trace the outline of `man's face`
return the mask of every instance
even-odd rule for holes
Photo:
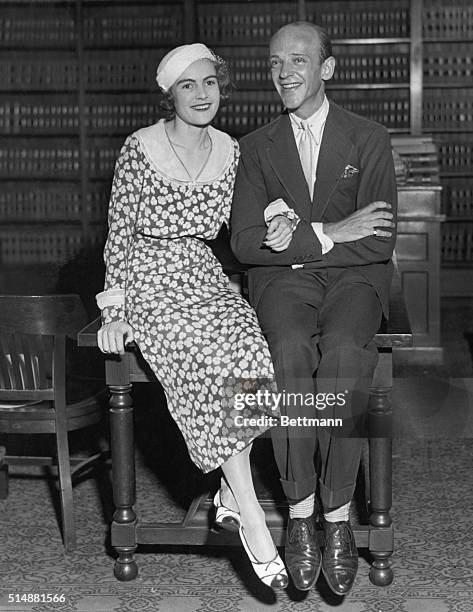
[[[323,101],[324,89],[322,74],[324,70],[324,63],[320,64],[320,41],[316,32],[311,32],[302,28],[292,27],[286,27],[275,34],[270,43],[270,63],[273,82],[286,108],[303,119],[307,118],[317,110]]]

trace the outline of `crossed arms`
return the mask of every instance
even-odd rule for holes
[[[323,255],[321,245],[309,221],[300,218],[296,228],[282,216],[275,217],[267,228],[264,218],[264,211],[271,199],[267,186],[269,179],[261,162],[256,147],[250,148],[247,141],[242,141],[240,162],[235,185],[232,214],[232,247],[238,259],[246,264],[262,266],[284,266],[309,262],[311,267],[348,267],[380,262],[390,259],[394,248],[397,205],[397,190],[389,136],[384,128],[376,126],[361,147],[359,156],[360,176],[350,213],[337,212],[341,209],[336,188],[331,196],[327,211],[335,205],[327,219],[323,219],[323,232],[336,243],[329,252]],[[337,211],[335,220],[333,211],[334,207]],[[372,234],[375,228],[377,235]]]

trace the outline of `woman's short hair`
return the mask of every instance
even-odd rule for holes
[[[214,63],[216,70],[216,75],[220,93],[220,106],[224,105],[230,97],[233,86],[228,65],[223,59],[219,58]],[[163,117],[169,120],[174,118],[176,114],[174,100],[171,90],[165,92],[159,87],[159,108]]]

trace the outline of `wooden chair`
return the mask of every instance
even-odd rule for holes
[[[103,401],[103,383],[100,379],[93,381],[81,371],[76,378],[74,372],[74,352],[79,353],[75,343],[75,336],[87,320],[79,295],[20,296],[0,295],[0,434],[55,434],[63,539],[66,551],[72,551],[77,544],[74,524],[71,464],[76,466],[75,473],[88,467],[104,453],[97,453],[92,457],[71,459],[69,454],[68,433],[97,423],[104,416]],[[31,457],[7,455],[4,447],[0,447],[0,499],[8,496],[8,465],[18,464],[37,465],[50,465],[54,463],[50,457]],[[81,359],[85,362],[86,355],[82,352]],[[65,350],[69,342],[71,350]]]
[[[238,545],[238,536],[227,531],[216,534],[209,529],[209,513],[211,509],[211,498],[206,493],[193,500],[183,521],[179,523],[140,523],[134,505],[136,501],[135,482],[133,407],[130,391],[134,382],[156,382],[156,379],[134,345],[130,345],[123,356],[111,355],[106,356],[106,381],[110,391],[110,417],[113,488],[115,511],[111,528],[111,543],[118,555],[114,570],[117,579],[122,581],[133,580],[139,571],[133,555],[139,544],[186,545]],[[369,404],[369,450],[365,455],[366,471],[368,475],[367,499],[369,512],[369,524],[354,525],[357,547],[367,547],[374,559],[370,571],[370,579],[374,584],[385,586],[392,582],[394,576],[389,562],[394,546],[394,531],[390,515],[392,479],[391,409],[389,396],[392,386],[392,347],[411,346],[412,337],[398,276],[391,290],[389,321],[384,321],[375,339],[378,347],[379,359],[374,376]],[[283,517],[285,510],[277,500],[259,498],[265,511],[267,524],[277,545],[284,544],[285,528]],[[78,334],[79,346],[97,346],[97,332],[101,324],[99,317]]]

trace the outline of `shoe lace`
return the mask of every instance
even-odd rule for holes
[[[351,532],[346,522],[344,522],[337,524],[337,529],[335,533],[335,537],[334,540],[338,540],[340,546],[350,547],[352,538]]]
[[[298,543],[304,543],[307,539],[307,538],[311,531],[307,522],[301,521],[294,530],[292,534],[291,540],[292,540]]]

